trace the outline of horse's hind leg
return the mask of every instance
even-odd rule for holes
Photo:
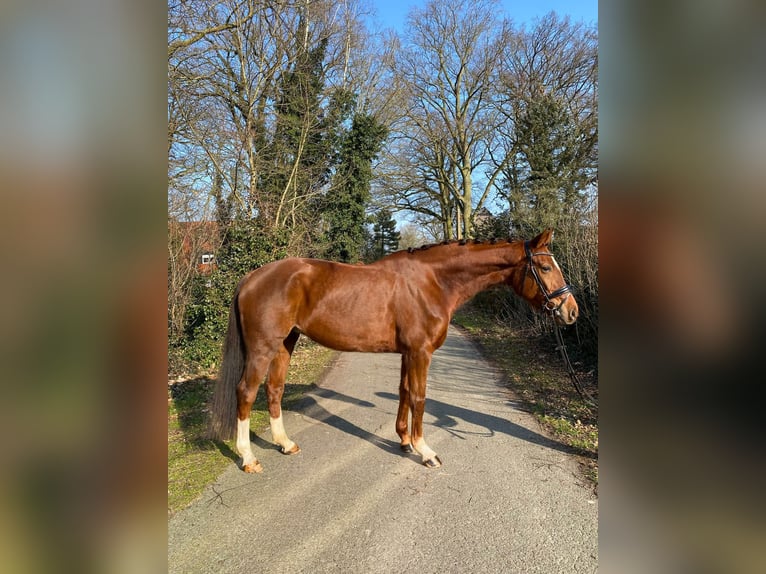
[[[282,453],[287,454],[295,454],[301,451],[298,445],[288,438],[284,428],[281,407],[281,402],[284,390],[286,375],[292,353],[300,334],[297,330],[293,330],[283,342],[281,347],[271,362],[266,386],[272,436],[275,443],[279,446]]]
[[[269,354],[249,354],[243,375],[237,387],[237,430],[236,449],[242,457],[242,467],[245,472],[252,473],[262,472],[262,467],[253,453],[250,440],[250,415],[260,384],[264,377],[271,359]]]

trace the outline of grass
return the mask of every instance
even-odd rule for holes
[[[590,407],[582,400],[573,387],[561,358],[557,352],[552,336],[535,336],[521,329],[502,324],[487,313],[470,303],[458,311],[453,322],[463,329],[480,348],[483,354],[503,372],[509,388],[516,394],[526,407],[555,439],[568,446],[578,455],[585,476],[597,487],[598,483],[598,409]],[[597,386],[595,364],[590,368],[585,360],[579,361],[572,356],[574,350],[568,344],[569,354],[573,359],[578,378],[589,392],[597,397]]]
[[[234,452],[234,440],[219,445],[203,437],[206,421],[207,404],[212,393],[215,374],[211,373],[176,381],[168,385],[168,513],[172,514],[185,507],[198,497],[206,485],[210,484],[237,456]],[[282,404],[283,409],[290,409],[319,380],[336,353],[302,337],[293,355],[287,377]],[[265,390],[260,389],[251,417],[251,429],[257,433],[266,429],[269,424]]]

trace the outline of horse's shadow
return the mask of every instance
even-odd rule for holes
[[[388,452],[399,452],[399,443],[379,436],[331,412],[316,400],[315,396],[352,404],[358,407],[369,408],[376,407],[374,403],[354,398],[326,388],[319,388],[303,397],[296,407],[303,415],[328,425],[352,436],[361,438],[378,447]]]
[[[467,409],[448,403],[430,398],[426,400],[426,412],[437,419],[429,425],[446,430],[458,438],[465,439],[465,435],[478,433],[459,429],[459,420],[487,430],[479,433],[488,438],[496,434],[504,434],[561,452],[574,453],[574,449],[503,418]],[[326,388],[316,388],[302,398],[290,409],[352,436],[363,439],[388,453],[401,456],[399,442],[379,436],[334,413],[317,401],[317,397],[343,402],[362,408],[372,408],[380,405],[352,397]],[[181,427],[200,448],[217,448],[222,455],[237,463],[242,458],[226,442],[205,440],[200,437],[199,426],[201,421],[197,418],[202,413],[185,411],[181,401]],[[260,450],[275,450],[279,447],[250,430],[250,441]],[[387,401],[391,401],[390,410],[395,413],[398,405],[398,395],[388,392],[376,392],[376,396]],[[210,380],[202,380],[197,382],[210,384]],[[393,431],[394,421],[392,417],[391,426]]]
[[[426,400],[426,412],[437,419],[431,425],[447,430],[454,436],[465,440],[465,435],[477,433],[458,429],[458,419],[486,430],[480,434],[489,438],[496,434],[504,434],[551,449],[572,454],[574,449],[531,430],[500,417],[467,409],[430,398]],[[303,398],[297,406],[296,410],[300,410],[303,415],[330,426],[350,435],[363,439],[387,452],[401,454],[399,442],[381,437],[357,425],[330,411],[316,400],[315,395],[368,408],[377,406],[375,404],[357,399],[326,388],[319,389]],[[390,409],[395,412],[398,404],[398,394],[377,391],[376,396],[394,402]],[[393,430],[394,422],[392,418],[391,425]]]
[[[566,453],[572,453],[576,451],[572,448],[504,418],[464,408],[448,403],[429,398],[426,399],[425,412],[436,418],[432,425],[449,431],[452,435],[465,440],[464,435],[470,433],[456,428],[459,419],[467,423],[486,429],[485,436],[490,437],[496,434],[503,434],[541,446]],[[376,396],[387,399],[398,401],[399,397],[393,393],[377,392]]]
[[[380,437],[329,411],[317,401],[316,396],[333,400],[352,404],[358,407],[367,408],[376,407],[374,403],[358,399],[324,388],[315,388],[295,403],[292,408],[282,410],[298,412],[307,417],[321,422],[348,434],[365,440],[389,453],[399,453],[399,443],[391,440]],[[251,430],[249,439],[254,446],[262,450],[279,450],[279,446],[263,438]],[[223,441],[215,441],[215,445],[221,454],[238,463],[242,458]]]

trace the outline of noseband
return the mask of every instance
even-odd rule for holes
[[[525,275],[531,271],[533,277],[544,297],[546,302],[543,306],[544,309],[554,315],[560,315],[560,309],[563,304],[568,298],[572,290],[571,286],[566,284],[552,292],[548,292],[537,271],[533,263],[533,256],[546,255],[553,257],[553,254],[549,252],[531,252],[528,242],[524,241],[524,247],[527,260],[527,265]],[[566,294],[556,306],[554,299]]]

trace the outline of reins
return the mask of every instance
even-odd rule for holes
[[[571,381],[575,389],[584,402],[589,406],[596,407],[597,405],[593,396],[584,389],[569,358],[560,326],[555,319],[555,315],[560,313],[560,309],[572,291],[572,287],[566,284],[552,292],[548,293],[547,289],[538,274],[532,262],[533,257],[539,255],[547,255],[553,257],[553,254],[548,252],[532,252],[529,247],[529,243],[525,241],[524,246],[527,262],[527,273],[531,271],[533,277],[544,297],[546,301],[543,307],[549,314],[552,320],[557,343],[556,349],[560,352]],[[568,294],[556,306],[553,300],[565,294]]]
[[[597,406],[596,402],[593,396],[584,389],[577,376],[573,366],[569,358],[564,341],[560,326],[556,322],[554,318],[553,322],[557,343],[557,350],[559,350],[563,359],[571,381],[575,389],[586,404],[593,407]]]

